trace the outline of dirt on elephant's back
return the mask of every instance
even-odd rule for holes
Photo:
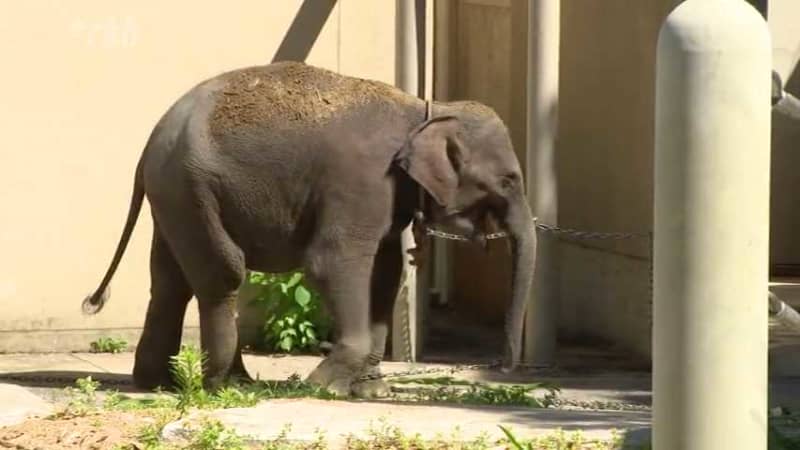
[[[264,66],[252,67],[223,74],[224,87],[217,92],[216,102],[211,121],[211,131],[214,136],[225,135],[243,127],[256,125],[262,128],[283,129],[298,127],[311,127],[323,125],[335,117],[355,108],[374,102],[398,103],[411,102],[414,98],[391,86],[380,82],[344,76],[331,71],[295,62],[283,62]]]

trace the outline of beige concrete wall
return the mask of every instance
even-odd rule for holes
[[[437,92],[440,98],[453,100],[468,99],[480,101],[494,108],[509,128],[513,144],[521,162],[525,161],[525,64],[527,15],[526,0],[449,0],[449,33],[442,39],[447,47],[448,57],[443,59],[448,66],[445,90]],[[510,293],[510,257],[506,241],[491,241],[486,251],[471,245],[451,245],[453,279],[452,300],[461,313],[485,322],[501,326]]]
[[[559,225],[585,230],[647,232],[652,229],[652,210],[655,48],[661,23],[677,0],[656,0],[645,2],[622,0],[587,1],[583,0],[562,0],[562,32],[560,126],[558,150]],[[646,359],[650,352],[651,309],[649,279],[649,245],[646,238],[627,241],[585,241],[561,244],[560,324],[564,338],[606,340]]]
[[[652,228],[652,161],[655,46],[660,23],[679,0],[660,0],[653,2],[563,0],[559,161],[559,223],[564,226],[590,230],[647,231]],[[651,310],[649,280],[649,248],[644,240],[630,242],[561,243],[561,328],[565,338],[602,339],[630,350],[646,359],[650,353]],[[796,237],[800,216],[793,193],[800,188],[800,150],[800,127],[776,115],[773,136],[771,262],[800,266],[800,240]],[[800,54],[800,37],[796,25],[800,4],[793,0],[770,0],[769,21],[773,37],[775,68],[789,81],[788,90],[800,95],[800,74],[795,70]]]
[[[800,209],[795,195],[800,189],[800,125],[778,114],[773,115],[771,219],[770,254],[774,273],[800,275],[800,237],[797,232],[800,228]],[[800,17],[800,4],[795,0],[771,0],[769,4],[769,23],[773,39],[774,55],[774,66],[786,82],[786,90],[800,97],[800,74],[797,70],[797,64],[800,59],[800,31],[797,26],[797,22]]]
[[[104,312],[90,318],[80,313],[80,301],[97,285],[110,260],[126,216],[135,164],[154,123],[178,96],[203,79],[236,67],[270,62],[300,6],[301,0],[202,2],[180,0],[165,2],[111,2],[103,0],[34,0],[23,2],[3,2],[0,6],[0,52],[3,56],[0,113],[3,135],[0,157],[0,301],[0,352],[84,349],[97,334],[127,336],[135,343],[148,300],[148,262],[151,221],[146,206],[111,289],[112,297]],[[309,54],[308,62],[350,74],[393,82],[394,3],[365,0],[339,0]],[[197,328],[196,311],[192,305],[187,318],[187,329]]]

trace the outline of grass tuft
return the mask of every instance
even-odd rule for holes
[[[128,342],[124,338],[101,337],[90,343],[90,351],[93,353],[120,353],[126,350],[128,346]]]

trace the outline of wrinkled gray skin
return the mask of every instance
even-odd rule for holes
[[[185,306],[193,295],[198,299],[202,348],[207,352],[206,385],[213,388],[230,376],[246,377],[238,342],[236,296],[247,269],[277,273],[302,267],[333,315],[337,340],[331,352],[309,376],[309,380],[343,395],[380,396],[388,391],[383,381],[355,382],[362,374],[376,372],[383,356],[389,322],[401,273],[401,232],[419,209],[430,222],[470,235],[480,243],[488,214],[510,233],[513,262],[513,296],[507,315],[506,371],[519,361],[524,309],[534,270],[535,236],[520,169],[505,126],[492,109],[473,102],[436,103],[431,120],[425,120],[425,102],[383,84],[345,77],[298,63],[279,63],[229,72],[199,84],[175,103],[156,125],[138,164],[129,216],[111,266],[97,291],[83,302],[86,313],[97,313],[107,298],[107,288],[131,234],[145,195],[149,199],[154,223],[151,254],[151,295],[142,335],[137,348],[133,376],[139,387],[172,386],[167,361],[178,352]],[[285,103],[277,100],[284,92],[295,96]],[[258,102],[238,101],[255,92]],[[354,85],[365,92],[351,95]],[[420,202],[420,186],[426,201]]]

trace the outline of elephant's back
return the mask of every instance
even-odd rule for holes
[[[219,87],[214,94],[214,106],[209,119],[211,136],[219,138],[253,129],[283,131],[296,129],[307,131],[324,126],[334,119],[368,106],[390,108],[409,104],[416,99],[385,83],[341,75],[328,70],[296,62],[281,62],[268,65],[244,68],[220,75],[216,80]]]

